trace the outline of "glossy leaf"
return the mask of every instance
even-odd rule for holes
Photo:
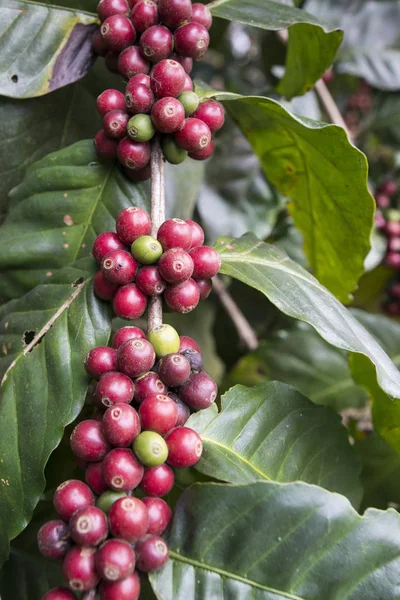
[[[260,482],[248,485],[197,484],[186,491],[179,501],[168,540],[171,559],[160,572],[150,574],[151,582],[159,600],[222,600],[226,598],[237,600],[252,598],[259,600],[351,600],[393,600],[397,597],[400,583],[400,517],[394,509],[383,512],[372,509],[360,517],[344,497],[300,482],[287,484]]]
[[[0,591],[2,600],[25,600],[40,599],[52,588],[61,585],[65,585],[61,573],[59,566],[53,562],[47,560],[40,556],[26,552],[18,548],[13,548],[8,559],[0,573]]]
[[[235,385],[222,398],[222,409],[220,415],[215,405],[192,416],[187,424],[200,433],[204,444],[204,453],[196,468],[210,477],[231,483],[247,483],[263,480],[286,482],[298,480],[316,484],[347,496],[356,507],[359,503],[362,491],[359,479],[360,465],[348,440],[348,433],[341,424],[341,419],[329,409],[316,406],[293,388],[279,382],[273,382],[250,388]]]

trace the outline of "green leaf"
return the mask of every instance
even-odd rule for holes
[[[393,600],[398,597],[400,557],[400,517],[393,509],[383,512],[371,509],[363,516],[358,515],[345,497],[302,483],[281,484],[269,482],[260,482],[249,485],[233,486],[214,484],[197,484],[185,491],[178,504],[168,539],[171,559],[162,570],[149,575],[158,600],[243,600],[253,598],[261,600]]]
[[[27,524],[45,486],[43,471],[50,454],[59,443],[65,426],[76,418],[84,402],[88,379],[83,366],[83,358],[92,347],[106,344],[112,327],[108,307],[95,298],[90,284],[94,269],[93,260],[85,260],[65,269],[18,300],[10,302],[0,310],[0,347],[4,353],[0,363],[0,372],[5,373],[0,391],[0,528],[2,532],[0,543],[0,563],[7,557],[9,540],[17,536]]]
[[[41,599],[51,588],[61,585],[65,585],[62,576],[60,566],[51,561],[45,559],[39,555],[29,553],[19,548],[12,548],[9,558],[0,572],[0,591],[2,600],[26,600]]]
[[[273,382],[250,388],[235,386],[222,397],[222,410],[219,415],[215,405],[190,417],[188,425],[201,434],[204,446],[204,453],[196,468],[212,478],[233,483],[249,483],[261,480],[284,482],[299,480],[312,483],[347,496],[354,505],[358,506],[362,493],[359,477],[360,466],[353,449],[349,443],[347,431],[341,424],[341,419],[329,409],[315,405],[294,389],[282,383]]]
[[[333,125],[327,125],[292,115],[278,103],[268,98],[239,96],[226,94],[216,94],[217,99],[221,100],[247,137],[261,161],[268,179],[285,195],[292,199],[289,208],[295,223],[304,236],[305,252],[316,277],[342,301],[347,301],[364,269],[364,260],[370,249],[370,237],[373,221],[375,203],[367,188],[367,162],[365,156],[349,142],[343,129]]]
[[[376,341],[348,310],[341,305],[317,280],[300,266],[289,259],[283,252],[272,246],[260,241],[251,233],[241,238],[229,240],[221,238],[216,244],[216,249],[220,252],[222,260],[221,273],[231,276],[260,291],[285,314],[308,323],[313,326],[324,339],[336,347],[352,352],[364,354],[375,364],[379,385],[391,396],[400,398],[400,374],[395,366]]]
[[[93,241],[100,232],[114,229],[116,216],[120,210],[133,204],[147,208],[148,197],[147,186],[132,184],[114,163],[104,165],[96,162],[96,156],[92,141],[86,140],[49,155],[29,169],[22,183],[13,190],[9,214],[0,230],[0,281],[1,295],[6,299],[18,296],[30,289],[50,273],[90,254]]]
[[[91,65],[93,59],[91,37],[97,26],[94,1],[89,0],[84,7],[79,1],[53,3],[49,1],[41,3],[30,0],[0,0],[0,7],[2,18],[0,29],[0,95],[16,98],[28,98],[42,95],[74,82],[84,76]],[[93,11],[91,15],[87,10]]]

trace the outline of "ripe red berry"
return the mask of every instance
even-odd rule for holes
[[[95,506],[90,506],[76,511],[72,516],[69,523],[70,532],[71,536],[75,543],[81,546],[96,546],[102,543],[106,538],[108,534],[108,527],[107,518],[104,512]]]
[[[102,582],[99,589],[100,591],[100,596],[102,600],[138,600],[140,595],[140,580],[139,576],[136,572],[119,582]]]
[[[50,559],[56,560],[64,557],[71,545],[68,526],[62,520],[51,520],[43,525],[39,530],[37,536],[37,541],[39,550],[42,555]]]
[[[377,210],[375,214],[375,224],[378,229],[383,230],[386,228],[386,220],[385,218],[379,210]]]
[[[106,279],[101,271],[96,273],[93,279],[93,289],[96,296],[103,300],[107,300],[108,301],[112,299],[115,293],[118,288],[118,285],[111,282]]]
[[[109,49],[115,52],[120,52],[132,44],[133,44],[136,38],[136,34],[133,25],[128,17],[121,15],[114,15],[107,18],[103,23],[101,27],[101,34],[105,43]]]
[[[132,8],[131,18],[132,22],[137,33],[141,34],[151,27],[158,23],[158,11],[157,4],[151,0],[141,0]]]
[[[92,349],[86,356],[84,364],[86,370],[91,377],[98,379],[105,373],[111,371],[116,370],[116,351],[113,349],[105,346],[101,346]]]
[[[165,289],[166,283],[160,275],[157,267],[149,265],[150,266],[145,266],[140,269],[136,277],[136,283],[138,287],[145,295],[150,296],[156,296],[162,293]]]
[[[146,335],[140,328],[133,326],[126,326],[118,329],[113,338],[112,343],[113,348],[117,349],[125,342],[130,339],[146,339]]]
[[[131,450],[124,448],[115,448],[108,453],[103,462],[103,472],[104,478],[110,488],[116,491],[131,491],[139,485],[143,475],[143,467],[136,459]]]
[[[129,80],[126,90],[127,89],[128,90],[130,86],[141,84],[139,85],[145,85],[146,87],[150,87],[150,79],[149,75],[143,73],[139,73],[135,75]]]
[[[186,357],[190,364],[191,370],[193,372],[198,372],[202,370],[203,368],[203,360],[202,356],[199,352],[192,349],[189,349],[182,351],[181,354]]]
[[[177,468],[185,468],[193,466],[199,461],[203,450],[203,445],[200,436],[193,430],[187,427],[179,427],[172,430],[165,438],[168,446],[169,455],[167,461],[170,466]]]
[[[159,394],[165,394],[167,391],[165,384],[161,381],[157,374],[153,372],[148,372],[138,378],[135,382],[135,400],[139,403],[143,402],[146,397]]]
[[[203,161],[208,159],[213,155],[215,147],[212,139],[206,147],[199,151],[193,152],[189,152],[189,157],[193,159],[194,160]]]
[[[96,586],[99,580],[95,567],[95,557],[96,549],[92,547],[84,546],[85,547],[75,546],[70,549],[64,559],[62,567],[64,576],[70,588],[76,591],[88,591]]]
[[[88,464],[85,470],[85,480],[88,485],[96,495],[100,495],[108,489],[108,487],[104,479],[102,468],[102,462],[93,462]]]
[[[388,267],[396,270],[400,269],[400,253],[394,252],[389,252],[386,256],[386,263]]]
[[[93,245],[92,253],[96,261],[99,263],[102,261],[103,257],[111,251],[121,249],[125,249],[125,246],[119,237],[115,233],[111,232],[104,232],[97,236]]]
[[[148,163],[150,159],[150,152],[151,150],[149,142],[142,143],[134,141],[127,137],[119,142],[117,149],[117,155],[121,164],[130,169],[137,170],[143,169]]]
[[[388,236],[400,236],[400,221],[388,221],[386,225],[386,232]]]
[[[198,152],[208,146],[211,140],[211,132],[208,126],[202,121],[200,119],[189,117],[184,123],[180,130],[177,132],[175,137],[177,144],[189,152]]]
[[[95,149],[97,153],[100,158],[108,159],[112,159],[116,157],[117,153],[117,149],[118,145],[116,140],[113,140],[107,137],[104,130],[100,130],[96,135],[94,139],[94,143]]]
[[[147,85],[138,83],[131,84],[131,82],[128,83],[125,96],[126,107],[131,114],[142,114],[149,113],[154,103],[154,95],[151,89]]]
[[[201,120],[207,124],[211,131],[213,133],[219,130],[223,126],[225,117],[224,114],[224,110],[222,106],[219,102],[212,100],[208,100],[201,103],[198,108],[193,116]]]
[[[131,377],[138,377],[148,372],[153,366],[155,362],[155,352],[153,346],[146,339],[131,339],[124,343],[117,351],[117,357],[118,369],[123,373]]]
[[[135,387],[131,379],[125,375],[116,371],[112,371],[104,374],[100,379],[96,387],[94,396],[95,398],[95,402],[98,406],[107,408],[116,404],[124,403],[129,404],[133,399]]]
[[[200,3],[196,3],[192,5],[192,14],[191,21],[198,23],[204,26],[208,31],[211,27],[212,23],[212,15],[210,9],[205,5]]]
[[[157,98],[168,97],[177,97],[182,93],[185,82],[185,72],[182,66],[174,60],[169,59],[160,61],[154,66],[150,75],[151,83],[151,88]]]
[[[194,350],[200,353],[201,351],[199,346],[196,341],[192,338],[188,336],[180,336],[180,343],[179,352],[181,353],[189,349]]]
[[[400,252],[400,237],[392,237],[388,239],[388,250],[392,252]]]
[[[125,110],[114,110],[106,114],[103,121],[103,128],[106,135],[110,138],[115,139],[119,139],[123,138],[126,134],[126,130],[127,124],[129,120],[129,116]]]
[[[170,31],[165,27],[161,25],[154,25],[145,31],[142,35],[140,41],[140,50],[143,56],[148,60],[154,63],[158,62],[169,57],[172,52],[174,40]]]
[[[191,233],[191,244],[190,248],[192,249],[196,247],[200,246],[204,243],[205,235],[203,230],[201,226],[196,222],[192,220],[185,220],[186,224],[190,227]]]
[[[168,306],[175,311],[184,314],[192,311],[198,305],[200,298],[200,290],[196,283],[192,278],[182,283],[174,285],[168,285],[164,293],[164,298]]]
[[[194,22],[190,22],[179,27],[175,32],[174,38],[175,40],[175,49],[177,54],[190,57],[196,60],[203,58],[207,51],[210,40],[209,34],[206,28],[201,24]]]
[[[213,288],[212,280],[210,279],[197,279],[196,282],[199,288],[200,292],[200,300],[204,300],[209,297],[210,294]]]
[[[160,99],[152,106],[151,116],[152,120],[157,130],[163,133],[172,133],[179,129],[185,118],[185,114],[184,109],[180,101],[175,98],[170,97],[166,97]]]
[[[140,485],[141,490],[148,496],[157,497],[164,496],[170,492],[174,485],[175,478],[173,470],[167,464],[162,464],[154,467],[146,468]]]
[[[140,405],[139,412],[143,430],[150,430],[163,435],[172,429],[176,424],[178,415],[178,411],[176,406],[172,399],[167,396],[162,394],[147,396]]]
[[[391,202],[390,197],[386,195],[381,193],[377,193],[375,198],[377,206],[378,207],[382,209],[387,208],[390,206]]]
[[[110,449],[110,447],[103,435],[102,430],[101,423],[93,419],[89,419],[81,422],[74,429],[70,438],[70,442],[73,453],[81,459],[90,462],[94,462],[101,461]]]
[[[396,180],[390,179],[381,184],[379,187],[379,191],[389,196],[390,197],[394,196],[397,192],[398,188]]]
[[[194,88],[193,81],[188,73],[185,76],[185,80],[182,92],[189,91],[193,91]]]
[[[168,391],[168,396],[173,400],[176,405],[178,413],[178,419],[177,417],[176,427],[184,425],[187,421],[190,416],[190,410],[188,406],[180,399],[178,395]]]
[[[172,248],[164,252],[159,261],[158,266],[160,274],[164,280],[170,283],[179,283],[187,281],[191,276],[193,272],[193,262],[189,254],[181,248]]]
[[[148,510],[149,519],[148,534],[162,535],[168,527],[172,517],[172,511],[166,502],[160,498],[154,497],[146,497],[142,499]]]
[[[172,218],[163,222],[158,231],[157,238],[165,251],[172,248],[182,248],[185,250],[189,250],[192,242],[192,234],[191,227],[183,220],[176,218]]]
[[[78,509],[93,505],[95,501],[93,493],[87,485],[81,481],[77,480],[67,480],[59,486],[54,493],[53,502],[56,511],[63,520],[68,521],[74,512]]]
[[[57,587],[58,588],[54,588],[48,592],[44,595],[42,600],[76,600],[76,596],[69,590],[65,588]]]
[[[189,361],[184,355],[172,353],[167,355],[160,360],[158,366],[158,373],[161,380],[169,387],[178,387],[184,384],[189,379],[191,372],[191,366]]]
[[[127,284],[117,290],[113,299],[113,307],[114,311],[118,317],[133,320],[138,318],[145,312],[147,305],[147,298],[138,288],[135,284]]]
[[[147,508],[139,498],[130,497],[117,500],[110,509],[109,514],[109,521],[111,533],[114,537],[118,537],[132,543],[134,543],[144,535],[147,531],[149,520]]]
[[[141,428],[138,414],[134,408],[128,404],[117,404],[106,411],[103,418],[103,431],[107,440],[112,446],[121,447],[125,447],[130,446],[135,438],[140,432]]]
[[[129,544],[123,540],[109,539],[99,549],[96,554],[96,565],[97,571],[101,579],[107,581],[121,581],[133,573],[135,566],[135,556],[134,552]]]
[[[118,14],[127,16],[129,13],[129,8],[128,3],[124,0],[100,0],[97,6],[97,13],[101,22],[105,21],[108,17],[113,16]]]
[[[151,231],[151,221],[150,217],[146,211],[139,207],[130,207],[121,211],[117,217],[116,226],[116,230],[119,238],[125,243],[130,245],[136,239],[144,235],[148,235]]]
[[[139,265],[129,252],[125,250],[113,250],[104,257],[101,264],[101,269],[104,276],[110,281],[119,285],[124,285],[133,281],[137,272]]]
[[[170,57],[174,60],[178,62],[182,65],[184,69],[187,74],[190,74],[193,68],[193,59],[189,57],[185,57],[177,55],[178,54],[174,54]]]
[[[107,89],[98,96],[96,103],[99,114],[103,117],[108,113],[115,110],[125,110],[125,102],[124,95],[120,91],[113,89]]]
[[[137,559],[137,568],[144,572],[147,572],[159,570],[166,562],[169,556],[168,547],[164,540],[160,536],[148,534],[138,541],[135,546],[135,550]]]
[[[100,29],[96,29],[92,35],[92,48],[95,54],[99,56],[104,56],[108,53],[108,49],[105,44],[101,35]]]
[[[215,400],[217,396],[218,390],[216,383],[205,371],[202,371],[197,373],[193,373],[188,381],[180,388],[179,393],[182,400],[193,410],[200,410],[209,407]]]
[[[193,277],[197,279],[209,279],[216,275],[219,272],[221,264],[221,257],[214,248],[207,246],[201,246],[190,251],[190,256],[192,257],[194,265]]]
[[[159,11],[161,20],[165,25],[171,29],[176,29],[182,22],[191,20],[192,14],[192,5],[191,0],[159,0]]]

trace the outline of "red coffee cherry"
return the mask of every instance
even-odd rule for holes
[[[124,285],[133,281],[138,269],[138,264],[129,252],[125,250],[113,250],[104,257],[101,264],[101,269],[104,277],[113,283],[120,285]]]
[[[128,284],[119,288],[115,294],[113,300],[113,309],[117,316],[121,318],[133,320],[139,318],[145,312],[147,305],[147,298],[138,288],[135,284]]]
[[[393,269],[396,270],[400,269],[400,253],[394,252],[389,252],[386,256],[386,263],[388,267]]]
[[[106,279],[101,271],[98,271],[94,277],[93,282],[93,289],[96,296],[103,300],[107,300],[108,301],[112,299],[115,293],[118,288],[118,285],[112,283]]]
[[[138,377],[144,374],[152,368],[155,362],[155,352],[153,346],[147,340],[141,339],[131,339],[124,343],[117,351],[117,357],[118,369],[123,373],[131,377]]]
[[[109,50],[105,56],[105,63],[106,67],[110,72],[114,73],[118,73],[118,60],[119,54],[118,52],[114,52]]]
[[[168,285],[164,293],[164,298],[168,306],[175,311],[184,314],[192,311],[198,305],[200,298],[200,290],[196,283],[192,278],[182,283],[174,285]]]
[[[200,436],[193,430],[187,427],[179,427],[172,430],[165,438],[168,446],[169,455],[167,461],[170,466],[177,468],[185,468],[193,466],[199,461],[203,450],[203,445]]]
[[[185,76],[185,80],[183,90],[182,90],[183,92],[188,91],[193,91],[194,88],[193,81],[189,75],[187,73]]]
[[[202,228],[199,224],[194,221],[190,220],[185,220],[186,224],[190,227],[191,231],[191,249],[200,246],[204,243],[205,236],[204,232]]]
[[[139,408],[139,413],[143,430],[149,430],[164,435],[176,425],[178,415],[178,411],[176,406],[172,399],[167,396],[162,394],[149,396],[144,399]]]
[[[154,66],[150,75],[151,84],[151,88],[157,98],[167,97],[177,97],[182,93],[185,82],[185,72],[182,66],[174,60],[169,59],[160,61]]]
[[[139,207],[130,207],[120,212],[117,218],[116,225],[116,230],[119,238],[126,244],[130,244],[139,237],[150,234],[151,230],[151,221],[150,217],[146,211]]]
[[[99,549],[96,554],[96,568],[98,573],[102,580],[115,582],[123,580],[134,572],[135,564],[135,554],[130,545],[126,542],[122,540],[110,539],[105,542]],[[154,508],[152,512],[157,512]]]
[[[193,373],[185,384],[180,388],[179,393],[182,400],[193,410],[200,410],[208,407],[216,400],[218,389],[216,382],[204,371]]]
[[[208,146],[211,140],[211,132],[208,126],[202,121],[200,119],[189,117],[184,123],[180,130],[177,132],[175,137],[177,144],[189,152],[199,152],[203,149]]]
[[[139,498],[130,497],[120,499],[113,503],[108,514],[111,533],[114,537],[118,537],[127,541],[130,543],[134,543],[143,536],[147,532],[149,520],[147,508]]]
[[[113,338],[112,343],[113,348],[118,349],[122,344],[130,339],[146,339],[146,335],[140,328],[133,326],[126,326],[118,329]]]
[[[99,495],[106,491],[108,487],[104,479],[102,468],[102,462],[93,462],[88,464],[85,470],[85,481],[96,495]]]
[[[151,0],[141,0],[133,7],[131,15],[131,20],[137,33],[141,34],[151,27],[158,23],[158,11],[157,4]]]
[[[159,394],[165,394],[167,391],[165,384],[161,381],[157,374],[153,372],[149,372],[136,379],[135,386],[135,400],[139,403],[143,402],[146,397]]]
[[[100,130],[96,135],[94,139],[94,143],[95,149],[99,157],[106,159],[112,159],[116,157],[117,153],[117,141],[112,139],[108,138],[103,130]]]
[[[189,250],[192,242],[192,231],[190,226],[184,221],[177,218],[169,219],[163,222],[158,231],[157,238],[165,251],[172,248],[181,248],[185,250]]]
[[[120,91],[113,89],[107,89],[98,96],[96,103],[97,109],[100,115],[103,117],[108,113],[115,110],[125,110],[125,102],[124,95]]]
[[[153,63],[156,63],[169,57],[172,52],[174,40],[170,31],[165,27],[161,25],[154,25],[145,31],[142,35],[140,41],[140,51],[144,58]]]
[[[192,14],[192,5],[191,0],[159,0],[159,11],[161,20],[165,25],[171,29],[176,29],[182,22],[191,20]]]
[[[150,152],[151,150],[149,142],[144,143],[136,142],[127,137],[118,142],[117,153],[118,159],[122,165],[130,169],[137,170],[143,169],[148,163],[150,159]]]
[[[203,161],[208,159],[213,155],[215,147],[212,139],[206,147],[199,151],[193,152],[189,152],[189,157],[193,159],[194,160]]]
[[[397,192],[398,188],[397,183],[394,179],[389,179],[382,183],[379,187],[379,191],[384,194],[388,195],[389,197],[393,197]]]
[[[174,60],[178,62],[182,65],[184,69],[187,74],[190,74],[193,68],[193,59],[189,57],[180,56],[176,54],[174,54],[170,57]]]
[[[388,236],[400,236],[400,221],[388,221],[386,225],[386,232]]]
[[[126,134],[126,130],[127,124],[129,120],[129,116],[125,110],[114,110],[106,114],[103,120],[103,129],[105,133],[109,138],[116,139],[122,139]]]
[[[146,468],[140,485],[142,491],[149,496],[159,497],[164,496],[170,492],[174,485],[174,481],[175,479],[173,470],[167,464],[163,464],[154,467]]]
[[[208,31],[211,27],[212,23],[212,15],[210,9],[205,5],[200,3],[196,3],[192,5],[192,14],[191,21],[198,23],[204,26]]]
[[[106,45],[109,49],[115,52],[120,52],[132,44],[133,44],[136,38],[136,34],[133,25],[128,17],[121,15],[114,15],[106,18],[101,27],[101,34]]]
[[[184,109],[181,103],[178,99],[170,97],[165,97],[157,101],[152,107],[151,116],[153,123],[157,130],[163,133],[172,133],[178,130],[184,121],[185,117]]]
[[[160,498],[154,497],[146,497],[142,499],[148,510],[149,519],[148,534],[162,535],[168,527],[172,517],[172,511],[166,502]]]
[[[96,29],[92,35],[92,47],[93,51],[97,56],[101,56],[103,57],[107,54],[108,50],[108,49],[104,42],[101,34],[100,29]]]
[[[159,261],[158,266],[160,274],[163,279],[169,283],[180,283],[188,280],[191,276],[193,272],[193,262],[189,254],[181,248],[172,248],[164,252]]]
[[[68,521],[74,512],[79,509],[92,505],[94,505],[95,499],[93,494],[89,487],[84,483],[78,480],[67,480],[58,487],[55,492],[53,498],[53,502],[55,509],[58,514],[64,521]]]
[[[101,461],[110,449],[110,447],[103,435],[102,430],[101,423],[93,419],[89,419],[81,422],[74,429],[70,438],[70,442],[73,453],[81,459],[90,462],[94,462]]]
[[[151,89],[147,85],[138,83],[131,83],[132,79],[127,85],[125,97],[126,107],[131,114],[140,114],[149,113],[154,103],[154,95]]]
[[[178,395],[168,391],[168,396],[173,400],[176,405],[178,413],[177,421],[175,426],[178,427],[184,425],[187,421],[190,416],[190,410],[188,406],[180,399]]]
[[[207,246],[201,246],[190,251],[190,256],[192,257],[194,265],[193,277],[197,279],[209,279],[216,275],[219,272],[221,264],[221,257],[214,248]]]
[[[150,70],[150,63],[143,58],[138,47],[136,46],[129,46],[124,51],[119,54],[117,61],[117,72],[126,79],[129,79],[138,74],[147,74]]]
[[[153,297],[158,295],[162,293],[165,289],[166,283],[159,274],[158,267],[149,265],[150,266],[145,266],[140,269],[136,277],[136,283],[138,287],[145,295]]]
[[[177,54],[190,57],[196,60],[203,58],[208,49],[210,38],[208,31],[203,25],[195,22],[190,22],[179,27],[175,32],[174,38],[175,40],[175,49]]]
[[[128,16],[129,12],[129,8],[128,3],[124,0],[100,0],[97,6],[97,13],[101,22],[105,21],[108,17],[116,15],[121,15]]]
[[[104,232],[97,236],[93,245],[92,253],[96,261],[100,263],[105,255],[114,250],[125,249],[125,246],[119,237],[115,233],[111,232]]]
[[[68,526],[62,520],[51,520],[43,525],[38,531],[37,538],[38,547],[41,554],[47,558],[55,560],[63,558],[69,549],[71,545]]]
[[[212,133],[217,132],[223,126],[225,117],[224,110],[222,106],[219,102],[212,100],[208,100],[201,103],[198,108],[194,114],[194,117],[199,119],[206,123],[210,129]]]
[[[84,365],[87,372],[92,378],[98,379],[105,373],[111,371],[116,370],[116,351],[113,349],[105,346],[101,346],[92,349],[87,355],[85,359]]]
[[[195,351],[200,353],[201,351],[199,346],[196,341],[192,338],[188,336],[180,336],[180,343],[179,352],[181,353],[187,350],[195,350]]]
[[[110,488],[116,491],[131,491],[139,485],[143,475],[143,467],[135,458],[131,450],[124,448],[115,448],[108,453],[103,462],[103,472],[104,478]]]
[[[197,279],[196,282],[199,288],[200,292],[200,300],[203,300],[207,298],[210,294],[213,288],[212,280],[210,279]]]
[[[148,534],[138,541],[135,546],[135,550],[137,559],[137,568],[144,572],[147,572],[159,570],[166,562],[169,556],[168,547],[164,540],[159,536]]]
[[[84,547],[74,546],[67,554],[64,559],[62,567],[63,574],[70,588],[76,591],[86,591],[90,590],[96,586],[99,580],[95,567],[95,558],[96,548],[85,546]]]
[[[48,592],[44,595],[42,600],[76,600],[76,596],[69,590],[65,588],[57,587],[58,588],[54,588]]]
[[[144,85],[148,87],[150,87],[150,79],[149,75],[143,73],[139,73],[135,75],[129,80],[129,81],[127,85],[127,90],[129,86],[138,85],[136,84]]]
[[[161,380],[169,387],[178,387],[187,382],[191,374],[191,366],[189,360],[181,354],[175,353],[167,355],[161,359],[158,364],[158,373]]]
[[[108,527],[107,518],[104,512],[95,506],[90,506],[76,511],[72,516],[69,523],[70,532],[71,536],[75,543],[81,546],[96,546],[102,543],[106,538],[108,534]]]
[[[104,374],[100,379],[96,387],[94,396],[96,404],[100,407],[105,407],[107,408],[116,404],[124,403],[129,404],[133,399],[135,387],[131,379],[127,376],[116,371],[112,371]]]
[[[119,582],[102,582],[100,585],[100,596],[102,600],[138,600],[140,595],[140,580],[139,576],[136,572]]]
[[[141,429],[139,415],[133,407],[127,404],[117,404],[106,411],[103,418],[103,431],[106,439],[112,446],[121,447],[126,447],[131,445]]]

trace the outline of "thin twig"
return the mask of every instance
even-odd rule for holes
[[[159,227],[165,221],[165,190],[164,167],[164,163],[162,151],[160,145],[159,140],[155,139],[152,144],[151,163],[151,207],[152,235],[156,238]],[[148,311],[148,331],[162,324],[162,299],[159,295],[150,299]]]

